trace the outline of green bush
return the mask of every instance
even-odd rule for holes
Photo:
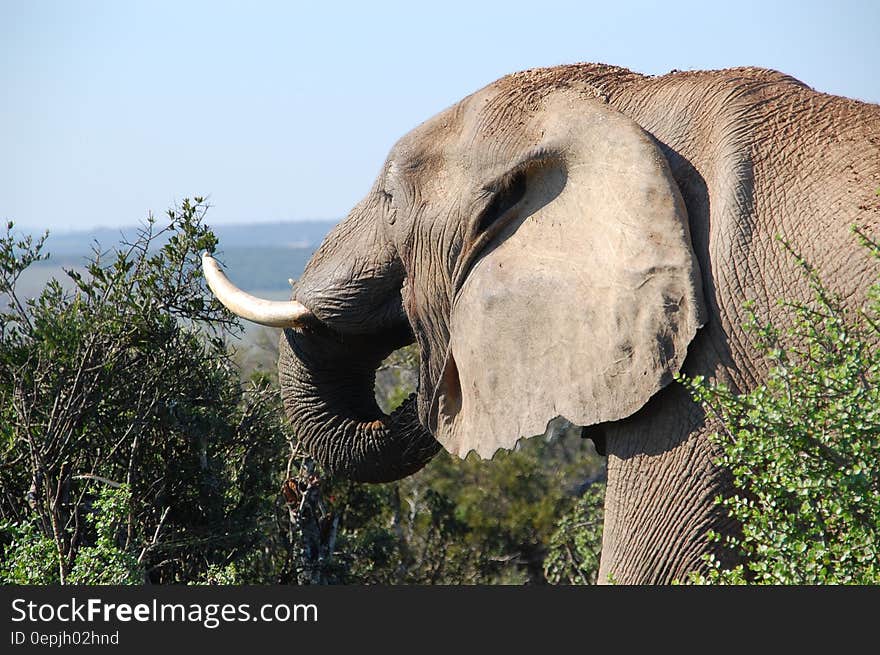
[[[0,583],[29,585],[38,584],[57,584],[59,569],[59,556],[55,542],[40,529],[35,521],[24,521],[18,522],[6,522],[0,525],[0,531],[7,543],[0,561]]]
[[[546,562],[557,551],[590,542],[590,548],[601,542],[601,501],[604,484],[592,485],[582,501],[578,491],[584,480],[603,477],[602,464],[588,441],[575,437],[559,437],[548,443],[543,439],[531,439],[512,452],[499,452],[491,462],[472,456],[462,461],[442,451],[420,472],[399,482],[367,486],[334,479],[322,482],[326,511],[338,519],[335,555],[322,572],[326,582],[369,584],[580,584],[595,579],[594,561],[578,549],[580,572],[561,566],[548,569]]]
[[[544,563],[546,579],[552,584],[589,585],[596,584],[597,580],[602,541],[605,485],[601,483],[596,483],[589,486],[581,496],[572,499],[570,509],[561,516],[550,539],[548,553]]]
[[[201,275],[200,250],[212,250],[217,240],[202,221],[206,208],[200,198],[169,212],[167,228],[159,229],[151,218],[134,240],[105,253],[96,248],[84,271],[69,270],[71,292],[52,279],[35,299],[19,298],[15,284],[27,266],[45,257],[43,239],[16,237],[11,222],[0,239],[0,291],[8,302],[0,320],[0,519],[6,527],[0,539],[2,576],[8,580],[36,582],[178,582],[200,580],[210,569],[236,563],[250,581],[272,580],[288,551],[274,547],[277,487],[286,462],[287,442],[277,390],[260,378],[243,384],[229,354],[228,342],[239,330],[236,320],[207,293]],[[95,494],[96,480],[105,488]]]
[[[871,287],[867,306],[860,312],[848,311],[839,297],[827,290],[812,267],[798,259],[814,290],[812,303],[786,303],[795,318],[793,328],[783,331],[772,325],[759,325],[754,316],[747,327],[773,366],[766,384],[740,396],[721,384],[710,384],[700,377],[685,381],[698,401],[723,422],[724,430],[715,437],[723,452],[720,463],[732,471],[738,493],[718,500],[743,527],[740,534],[724,539],[725,544],[739,553],[744,563],[725,571],[711,557],[709,574],[692,576],[693,583],[774,584],[880,583],[880,348],[880,283]],[[880,248],[859,231],[861,242],[879,257]]]
[[[119,534],[124,528],[131,499],[129,490],[124,484],[117,488],[106,486],[91,490],[87,495],[95,497],[90,509],[85,515],[85,521],[95,534],[94,544],[77,548],[66,579],[69,584],[138,584],[143,582],[143,572],[136,554],[119,548]],[[10,523],[0,526],[0,530],[10,539],[0,564],[0,584],[59,584],[60,555],[53,540],[37,528],[35,522],[23,521],[18,523]]]

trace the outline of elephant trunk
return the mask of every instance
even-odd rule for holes
[[[329,473],[362,482],[387,482],[405,477],[421,469],[440,449],[440,445],[419,422],[414,395],[410,396],[390,415],[385,415],[377,406],[374,394],[375,370],[390,350],[370,347],[363,343],[342,343],[338,337],[321,333],[285,330],[281,340],[279,374],[285,408],[300,444]]]
[[[413,336],[400,298],[405,272],[394,248],[388,243],[381,228],[384,222],[375,220],[377,198],[370,196],[324,239],[294,289],[293,301],[275,302],[256,298],[231,285],[210,255],[203,256],[205,277],[218,299],[233,312],[249,320],[285,328],[280,344],[279,377],[285,409],[300,444],[329,473],[364,482],[381,482],[399,479],[420,470],[442,447],[420,423],[415,397],[408,398],[395,412],[386,416],[376,404],[374,389],[376,369],[392,351],[412,342]]]

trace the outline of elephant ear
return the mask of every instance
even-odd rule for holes
[[[686,211],[666,160],[651,137],[628,118],[597,101],[579,104],[577,116],[550,112],[559,118],[542,130],[559,156],[543,157],[517,170],[526,170],[526,189],[508,217],[510,222],[476,261],[454,299],[450,323],[450,339],[442,374],[434,393],[428,422],[437,439],[451,452],[463,457],[472,451],[489,458],[500,448],[512,448],[520,438],[544,433],[550,421],[559,416],[581,426],[616,420],[633,414],[670,381],[685,359],[687,347],[702,323],[704,312],[698,264],[692,251]],[[548,152],[540,143],[531,152]]]

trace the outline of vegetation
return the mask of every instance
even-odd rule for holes
[[[589,485],[582,495],[573,499],[568,510],[563,513],[551,538],[547,557],[545,561],[545,573],[549,582],[556,584],[580,584],[589,585],[596,584],[597,580],[602,541],[604,490],[604,483]]]
[[[593,497],[603,485],[590,485],[602,472],[597,458],[591,457],[589,444],[561,439],[550,443],[535,438],[513,453],[499,453],[491,463],[472,456],[462,462],[442,452],[419,474],[391,485],[345,485],[346,500],[343,524],[347,526],[341,551],[346,574],[339,581],[380,583],[459,584],[572,582],[595,578],[594,561],[579,559],[566,568],[555,566],[548,570],[545,563],[562,559],[554,552],[563,550],[574,536],[559,530],[558,516],[567,517],[578,508],[577,498],[583,489],[593,489]]]
[[[748,327],[761,350],[775,364],[766,384],[739,396],[723,385],[711,385],[699,377],[686,381],[697,399],[723,422],[723,430],[716,438],[722,449],[721,464],[732,470],[738,493],[718,500],[742,526],[741,534],[724,540],[745,559],[741,565],[726,571],[714,560],[708,575],[693,576],[694,583],[779,584],[880,583],[880,348],[880,282],[871,288],[865,310],[853,314],[845,309],[841,300],[826,289],[813,269],[799,257],[798,261],[814,290],[812,303],[786,303],[794,317],[793,326],[786,330],[752,321]],[[879,257],[878,245],[859,232],[861,242]]]
[[[243,566],[255,577],[277,564],[261,560],[271,541],[276,487],[272,476],[284,467],[286,442],[275,393],[264,380],[254,379],[243,385],[227,352],[226,338],[237,329],[234,319],[203,292],[197,252],[214,247],[215,238],[201,223],[205,207],[199,199],[169,213],[169,227],[157,231],[151,218],[134,241],[108,253],[94,252],[85,274],[68,272],[76,288],[66,293],[57,281],[50,281],[38,297],[25,301],[16,294],[16,281],[29,264],[44,258],[43,240],[16,239],[10,223],[0,242],[0,289],[11,301],[0,322],[0,517],[6,547],[0,573],[6,582],[180,582],[200,579],[211,566]],[[37,552],[52,558],[31,562]],[[161,237],[164,245],[157,249],[150,247]]]

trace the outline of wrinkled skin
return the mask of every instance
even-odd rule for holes
[[[297,284],[294,294],[318,319],[308,327],[285,330],[279,366],[287,412],[305,447],[333,472],[366,481],[393,480],[418,470],[443,446],[462,456],[474,449],[484,456],[543,430],[557,415],[587,427],[609,458],[601,579],[625,583],[668,583],[704,566],[701,557],[712,549],[706,532],[734,530],[712,499],[729,490],[729,476],[713,464],[712,422],[671,377],[677,370],[721,380],[745,392],[763,380],[768,369],[742,330],[744,301],[753,299],[759,320],[785,320],[776,299],[808,299],[809,286],[774,238],[779,234],[819,269],[829,285],[855,306],[877,273],[875,264],[857,248],[848,227],[855,222],[876,235],[880,213],[874,192],[880,185],[880,107],[818,93],[777,72],[757,69],[678,73],[652,78],[604,65],[586,64],[523,72],[505,77],[424,123],[396,143],[370,193],[324,241]],[[420,348],[420,390],[388,418],[376,407],[372,391],[374,369],[391,351],[415,340]]]

